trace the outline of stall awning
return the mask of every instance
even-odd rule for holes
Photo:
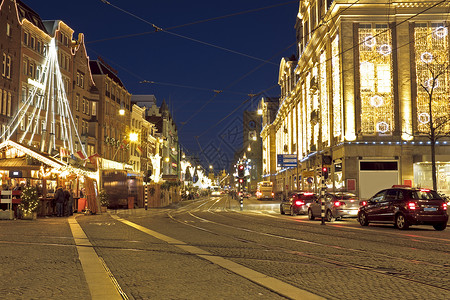
[[[54,168],[58,169],[66,165],[65,163],[58,160],[45,153],[32,149],[31,149],[26,146],[16,142],[8,140],[7,141],[0,143],[0,150],[4,148],[11,147],[17,149],[25,154],[30,156],[45,164]],[[23,163],[20,168],[24,168],[27,166],[26,157],[23,156],[24,162],[20,162],[17,160],[21,158],[11,158],[0,160],[1,163],[8,164],[12,164],[17,163],[15,164]],[[36,169],[31,165],[27,165],[31,169]]]

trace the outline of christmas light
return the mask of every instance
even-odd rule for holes
[[[41,151],[51,153],[52,150],[57,150],[56,139],[56,125],[60,126],[61,139],[64,148],[69,149],[70,153],[75,153],[75,143],[81,146],[82,153],[86,156],[85,149],[77,130],[77,126],[73,118],[65,89],[65,83],[61,74],[58,59],[58,53],[54,37],[49,43],[44,61],[42,65],[42,71],[37,79],[29,78],[27,82],[31,87],[26,99],[19,106],[19,108],[11,120],[8,125],[9,130],[2,132],[1,138],[8,140],[17,130],[20,124],[24,124],[28,118],[28,122],[18,139],[19,143],[24,143],[26,138],[29,146],[32,142],[37,139],[41,146]]]

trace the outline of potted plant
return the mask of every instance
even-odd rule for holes
[[[105,190],[101,189],[98,195],[98,200],[99,198],[101,208],[101,212],[106,212],[109,204],[109,199],[108,195]]]
[[[17,206],[20,211],[23,219],[36,219],[37,217],[37,212],[39,208],[39,199],[37,191],[38,190],[34,187],[25,187],[22,192],[21,197],[21,203]]]

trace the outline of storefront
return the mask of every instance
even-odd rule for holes
[[[99,211],[99,207],[97,199],[98,190],[97,188],[98,172],[87,170],[73,166],[68,163],[57,159],[47,154],[21,144],[9,140],[0,144],[0,186],[2,191],[13,191],[12,207],[14,211],[14,217],[20,217],[17,210],[17,206],[20,202],[21,191],[24,187],[31,186],[36,188],[40,201],[40,207],[38,212],[38,216],[50,216],[55,214],[55,210],[54,197],[56,189],[60,186],[71,192],[73,200],[72,206],[72,212],[79,209],[79,199],[84,199],[84,204],[83,209],[88,209],[93,212]],[[0,204],[0,210],[4,211],[9,209],[7,204]]]

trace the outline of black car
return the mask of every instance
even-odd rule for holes
[[[406,229],[411,225],[431,225],[437,230],[445,230],[448,221],[447,204],[434,190],[415,188],[394,187],[380,191],[367,201],[362,201],[358,213],[358,221],[362,226],[366,226],[370,223],[391,223],[399,229]]]
[[[287,211],[292,215],[302,214],[306,214],[308,210],[310,204],[316,200],[318,196],[312,192],[296,192],[298,193],[293,193],[287,198],[282,201],[280,205],[280,213],[284,215]]]

